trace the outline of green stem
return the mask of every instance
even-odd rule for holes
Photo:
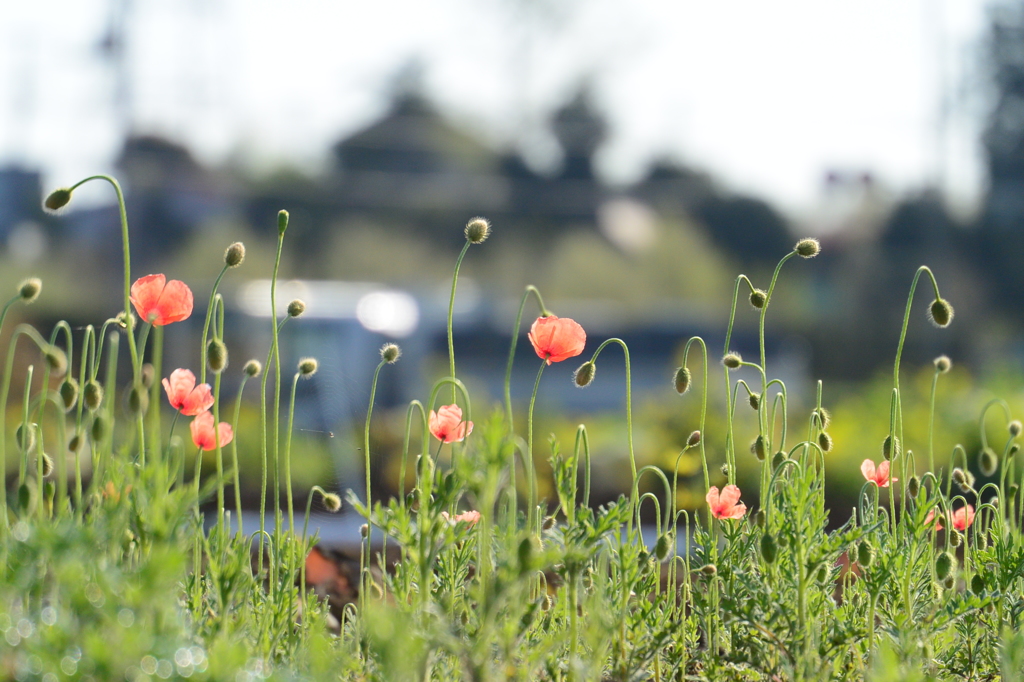
[[[215,305],[215,299],[221,279],[229,267],[225,264],[216,279],[211,292],[203,328],[201,340],[201,347],[200,362],[201,371],[199,383],[206,383],[207,361],[207,348],[208,334]]]
[[[293,537],[295,531],[293,505],[293,497],[291,473],[291,444],[294,420],[295,403],[297,384],[302,373],[298,373],[294,374],[289,406],[288,424],[285,436],[285,483],[287,495],[287,502],[289,522],[289,529]]]
[[[536,398],[542,374],[547,364],[547,359],[541,361],[540,369],[537,374],[528,410],[528,425],[526,467],[529,504],[527,518],[527,528],[532,534],[534,527],[534,519],[536,512],[536,494],[535,475],[533,457],[533,417]]]
[[[540,309],[541,317],[549,317],[550,313],[545,306],[539,290],[532,285],[527,285],[521,300],[512,334],[508,361],[506,369],[504,388],[507,426],[509,433],[513,433],[513,414],[510,391],[511,377],[514,359],[522,317],[527,300],[531,293],[535,295]]]
[[[364,540],[366,567],[361,571],[360,582],[360,604],[365,607],[368,568],[371,556],[372,516],[371,465],[370,442],[370,428],[377,384],[380,370],[387,362],[382,359],[378,364],[374,372],[372,383],[367,415],[364,427],[364,445],[366,492],[366,522],[367,528]]]
[[[452,379],[456,378],[455,362],[453,338],[453,313],[457,282],[460,268],[464,257],[472,243],[467,238],[467,240],[457,259],[453,275],[452,285],[448,310],[447,323],[447,337],[449,357],[450,375]],[[456,404],[456,390],[454,386],[452,388],[452,403]]]
[[[279,394],[280,370],[278,364],[278,331],[276,297],[276,285],[283,247],[284,231],[279,229],[278,243],[271,283],[271,300],[272,342],[267,361],[261,381],[260,408],[262,471],[260,510],[260,540],[258,566],[262,573],[264,551],[266,502],[267,498],[268,442],[267,432],[268,426],[266,390],[272,363],[276,370],[278,379],[275,385],[275,393]],[[277,430],[275,425],[275,488],[277,483],[276,450]],[[277,414],[275,401],[275,419]]]
[[[242,510],[239,467],[237,447],[238,435],[238,430],[237,430],[243,393],[245,385],[249,376],[243,373],[235,404],[232,428],[234,435],[232,442],[232,457],[234,472],[234,494],[238,528],[238,532],[244,536],[244,528],[242,516]]]

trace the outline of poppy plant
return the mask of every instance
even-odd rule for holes
[[[473,510],[460,513],[451,518],[447,512],[443,511],[440,514],[443,519],[454,525],[455,524],[461,522],[473,525],[480,521],[481,516],[479,511]]]
[[[222,422],[218,425],[216,435],[214,429],[214,417],[211,412],[205,411],[196,416],[190,427],[193,441],[196,446],[205,451],[214,450],[217,446],[216,440],[219,434],[219,443],[222,448],[233,440],[233,432],[231,427],[227,422]]]
[[[473,431],[473,421],[462,422],[462,409],[455,404],[440,407],[436,412],[431,409],[428,419],[428,426],[431,433],[437,438],[445,443],[460,442]]]
[[[164,274],[152,274],[139,279],[131,286],[130,299],[136,311],[142,320],[150,322],[155,326],[162,326],[186,319],[191,315],[193,307],[193,294],[186,284],[177,280],[167,281]]]
[[[546,361],[549,366],[553,362],[559,362],[579,355],[583,352],[586,342],[586,333],[578,323],[571,319],[552,315],[537,318],[531,327],[528,337],[538,356]]]
[[[192,371],[180,368],[173,371],[169,377],[162,380],[162,384],[164,388],[171,406],[182,414],[188,416],[195,416],[210,409],[214,403],[214,398],[209,384],[196,385],[196,378]]]
[[[865,459],[862,463],[861,468],[861,472],[867,481],[872,481],[876,483],[878,487],[889,487],[891,482],[896,482],[900,480],[894,477],[890,478],[890,461],[882,461],[877,467],[871,459]]]
[[[726,485],[720,494],[718,486],[712,486],[705,497],[714,517],[720,519],[738,519],[744,516],[747,509],[745,504],[739,503],[741,492],[737,485]]]
[[[972,524],[975,516],[975,511],[972,505],[968,504],[952,513],[952,527],[956,530],[962,532]],[[927,514],[925,521],[926,526],[930,524],[936,516],[934,509]],[[943,530],[943,518],[940,516],[935,522],[936,530]]]

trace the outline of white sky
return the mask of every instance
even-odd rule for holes
[[[424,63],[427,88],[446,113],[497,146],[518,145],[539,166],[551,161],[551,142],[541,126],[548,114],[573,94],[572,86],[588,76],[613,133],[599,160],[605,176],[621,182],[636,178],[654,156],[672,156],[715,173],[726,186],[760,195],[786,209],[800,211],[815,204],[826,169],[870,171],[897,191],[914,190],[940,178],[958,199],[972,199],[983,183],[976,135],[985,110],[982,38],[986,29],[985,0],[510,0],[392,0],[388,2],[229,0],[127,0],[133,115],[140,131],[162,133],[185,142],[203,159],[214,163],[234,154],[261,169],[282,161],[316,170],[330,143],[381,115],[393,73],[416,57]],[[0,18],[0,165],[14,161],[43,167],[49,184],[64,184],[98,170],[108,170],[119,141],[111,70],[96,47],[119,0],[5,0]],[[944,96],[948,112],[945,138],[939,136],[939,113]]]

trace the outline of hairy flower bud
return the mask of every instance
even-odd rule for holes
[[[975,594],[980,594],[985,591],[986,584],[984,578],[979,572],[972,577],[971,582],[971,591]]]
[[[715,576],[718,572],[717,567],[713,564],[706,564],[699,570],[706,576],[711,577]]]
[[[780,450],[773,455],[772,464],[773,470],[778,468],[787,458],[786,453]]]
[[[334,493],[325,493],[322,497],[323,506],[330,512],[334,513],[340,510],[342,506],[342,502],[340,496]]]
[[[80,433],[76,433],[68,442],[68,450],[76,454],[80,449],[82,444],[82,436]]]
[[[369,534],[369,528],[368,524],[362,524],[360,527],[360,536],[364,538],[366,538]]]
[[[830,435],[826,431],[821,431],[818,436],[818,442],[819,446],[823,452],[830,452],[833,446],[833,441]]]
[[[949,542],[952,547],[956,548],[960,546],[962,542],[962,537],[959,532],[954,530],[950,532]]]
[[[155,377],[155,368],[152,363],[146,363],[142,365],[140,376],[141,383],[147,389],[152,387]]]
[[[42,464],[42,474],[43,478],[50,476],[54,469],[54,462],[51,456],[44,452],[41,452],[39,456]]]
[[[914,499],[918,497],[920,490],[920,479],[915,475],[910,478],[908,482],[907,492],[909,496]]]
[[[695,447],[700,444],[702,436],[700,430],[695,430],[687,437],[687,447]]]
[[[517,554],[520,575],[524,575],[533,569],[535,555],[540,551],[539,539],[532,535],[522,539],[517,550]]]
[[[774,563],[777,557],[778,550],[778,546],[773,535],[766,533],[762,537],[760,543],[760,549],[761,555],[766,564],[770,564]]]
[[[306,309],[306,304],[301,299],[294,299],[287,305],[287,313],[289,317],[296,318],[302,315]]]
[[[722,360],[722,364],[727,368],[732,369],[736,369],[740,367],[742,363],[742,358],[738,353],[730,352],[725,355]]]
[[[804,258],[812,258],[820,253],[821,247],[817,239],[811,238],[804,238],[797,242],[794,248],[795,252],[800,256]]]
[[[874,554],[874,549],[870,542],[866,540],[862,540],[858,545],[857,550],[857,563],[864,568],[870,567],[873,562]]]
[[[763,309],[767,301],[767,293],[760,289],[755,289],[751,291],[749,299],[752,306],[756,309]]]
[[[940,355],[933,362],[937,371],[942,374],[947,373],[952,368],[952,363],[949,357],[945,355]]]
[[[67,188],[59,188],[48,195],[44,201],[44,207],[47,211],[52,212],[58,211],[69,203],[72,198],[72,190]]]
[[[66,411],[70,411],[74,407],[77,402],[79,391],[79,385],[76,379],[72,377],[68,377],[59,387],[59,392]]]
[[[756,411],[760,408],[760,398],[759,394],[751,393],[748,397],[748,402],[751,408]]]
[[[91,435],[93,442],[100,442],[104,440],[109,430],[109,426],[107,418],[104,414],[96,414],[91,427]]]
[[[720,468],[721,474],[726,477],[728,477],[730,472],[730,468],[728,464],[727,463],[723,463]]]
[[[654,553],[658,560],[659,561],[664,561],[668,556],[670,549],[669,534],[663,534],[659,536],[655,546]]]
[[[236,242],[228,246],[224,254],[224,261],[227,267],[231,268],[235,268],[241,265],[244,261],[246,253],[245,247],[242,242]]]
[[[946,300],[941,298],[936,298],[932,303],[929,309],[929,318],[934,325],[941,328],[948,327],[954,316],[954,310],[950,303]]]
[[[882,449],[883,457],[887,460],[891,460],[901,453],[901,444],[899,438],[894,436],[888,436],[883,440]]]
[[[765,528],[767,519],[764,509],[759,509],[754,515],[754,522],[757,527],[763,529]]]
[[[57,377],[63,376],[67,370],[67,356],[63,350],[55,346],[49,346],[44,353],[44,358],[47,365],[53,375]]]
[[[954,557],[947,551],[939,554],[935,562],[936,577],[940,580],[944,580],[950,576],[954,565]]]
[[[251,378],[257,377],[262,372],[262,365],[257,359],[251,359],[243,366],[243,373]]]
[[[751,453],[760,461],[765,461],[767,454],[767,443],[765,438],[763,435],[759,435],[751,444]]]
[[[674,382],[675,390],[681,395],[685,393],[689,390],[692,376],[690,370],[684,366],[678,368],[675,373]]]
[[[467,240],[473,244],[479,244],[484,242],[490,236],[491,228],[489,221],[481,217],[473,217],[467,224],[465,228],[465,235]]]
[[[85,407],[91,411],[96,411],[102,403],[104,394],[102,385],[94,379],[92,379],[86,382],[83,391],[83,399]]]
[[[1009,422],[1007,427],[1009,433],[1011,437],[1015,438],[1021,435],[1022,431],[1024,428],[1021,421],[1017,420],[1013,420]]]
[[[823,407],[819,407],[812,410],[812,417],[814,420],[817,427],[823,430],[829,426],[831,422],[831,416],[829,411]]]
[[[129,413],[135,415],[143,414],[147,411],[149,403],[149,394],[145,387],[138,385],[134,385],[129,391],[127,399],[127,404]]]
[[[593,381],[596,370],[596,366],[592,361],[587,361],[578,368],[574,373],[573,379],[576,386],[582,388],[587,386]]]
[[[38,278],[29,278],[22,281],[18,286],[18,295],[23,303],[30,304],[36,300],[40,294],[42,286],[42,281]]]
[[[307,357],[308,358],[303,358],[299,361],[298,368],[300,375],[304,378],[308,378],[315,374],[318,370],[318,362],[315,358]]]
[[[225,344],[219,339],[215,338],[210,340],[207,346],[207,360],[210,370],[219,375],[228,364],[228,352]]]
[[[401,356],[401,350],[399,346],[393,343],[385,343],[380,350],[380,355],[383,361],[389,364],[394,364]]]
[[[16,443],[19,449],[23,452],[29,452],[34,449],[36,442],[35,424],[23,424],[18,426],[15,432]]]
[[[994,451],[990,448],[986,446],[979,455],[978,464],[981,473],[988,478],[994,475],[998,467],[998,457]]]

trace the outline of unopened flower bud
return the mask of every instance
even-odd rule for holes
[[[760,461],[765,461],[767,454],[766,448],[767,446],[766,440],[763,435],[759,435],[752,443],[750,449],[752,454]]]
[[[959,532],[954,530],[950,532],[949,542],[951,546],[955,548],[959,547],[962,542],[962,538]]]
[[[26,304],[30,304],[37,300],[42,288],[42,281],[38,278],[29,278],[21,282],[18,287],[18,294],[22,302]]]
[[[542,526],[542,530],[550,530],[555,525],[555,520],[554,516],[547,516],[544,520]]]
[[[755,393],[751,393],[748,397],[748,402],[752,409],[756,411],[759,409],[760,403],[760,396]]]
[[[592,383],[597,368],[593,362],[588,361],[581,365],[574,373],[574,381],[577,387],[585,387]]]
[[[360,527],[360,536],[364,538],[368,536],[369,532],[369,528],[368,524],[362,524]]]
[[[394,364],[401,356],[401,350],[399,346],[393,343],[385,343],[380,350],[380,355],[382,360],[389,364]]]
[[[950,358],[944,354],[936,358],[933,362],[936,369],[939,373],[947,373],[951,369],[952,365]]]
[[[146,363],[142,365],[140,375],[140,380],[143,386],[148,389],[153,386],[155,375],[155,367],[150,363]]]
[[[812,410],[812,416],[818,428],[823,430],[827,428],[831,421],[831,416],[829,411],[823,407],[819,407]]]
[[[53,375],[60,377],[64,375],[67,369],[67,357],[63,350],[55,346],[49,346],[44,353],[44,358],[47,366]]]
[[[773,469],[777,469],[787,458],[786,452],[780,451],[776,452],[772,459],[772,465]]]
[[[971,590],[975,595],[980,594],[984,591],[986,586],[985,581],[982,575],[979,573],[973,576],[971,582]]]
[[[821,431],[818,436],[818,442],[819,446],[823,452],[830,452],[833,446],[833,441],[830,435],[826,431]]]
[[[246,252],[244,244],[241,242],[236,242],[227,247],[224,256],[225,265],[230,268],[234,268],[240,266],[244,260]]]
[[[121,311],[114,319],[115,323],[121,331],[127,330],[130,322],[133,329],[137,327],[137,318],[135,314],[130,312]]]
[[[935,562],[936,577],[940,580],[944,580],[951,575],[954,563],[954,557],[947,551],[939,554]]]
[[[45,478],[51,475],[54,469],[54,462],[51,456],[44,452],[40,452],[40,456],[42,467],[42,476]]]
[[[946,300],[941,298],[936,298],[932,303],[929,309],[929,318],[935,326],[943,328],[949,325],[954,316],[954,310],[950,303]]]
[[[754,289],[750,294],[749,300],[752,306],[756,309],[763,309],[767,301],[767,296],[766,292],[760,289]]]
[[[915,475],[910,478],[908,482],[908,486],[907,491],[911,498],[916,499],[920,491],[920,479]]]
[[[288,211],[284,210],[280,210],[278,214],[278,227],[279,235],[283,236],[288,226],[289,222],[289,215]]]
[[[489,236],[491,232],[491,225],[487,219],[480,217],[473,217],[467,224],[465,228],[465,235],[467,240],[473,244],[479,244],[485,241]]]
[[[721,474],[726,477],[728,477],[730,472],[730,468],[728,464],[727,463],[723,463],[720,468]]]
[[[811,238],[804,238],[797,242],[794,249],[798,255],[804,258],[812,258],[820,253],[821,247],[817,239]]]
[[[137,415],[145,413],[147,411],[149,403],[149,393],[142,385],[136,385],[131,388],[128,394],[127,400],[128,410],[130,414]]]
[[[866,540],[862,540],[858,545],[857,552],[857,563],[863,567],[866,568],[870,567],[873,562],[874,554],[874,549],[870,542]]]
[[[35,446],[36,440],[35,425],[22,423],[17,428],[15,432],[16,442],[19,449],[23,452],[30,452]]]
[[[691,383],[691,372],[686,366],[680,367],[675,371],[674,382],[675,390],[681,395],[688,391]]]
[[[655,555],[659,561],[663,561],[668,557],[670,546],[669,538],[668,534],[663,534],[659,536],[655,546]]]
[[[85,407],[90,411],[94,411],[98,409],[102,403],[104,393],[102,385],[94,379],[92,379],[86,382],[83,391],[83,399]]]
[[[243,366],[243,373],[251,378],[257,377],[262,372],[262,365],[257,359],[251,359]]]
[[[77,380],[72,377],[68,377],[59,387],[59,393],[66,411],[70,411],[75,405],[78,399],[79,387]]]
[[[72,190],[67,188],[60,188],[50,193],[44,201],[44,208],[50,212],[56,212],[68,204],[72,197]]]
[[[1020,420],[1014,420],[1008,423],[1008,430],[1011,437],[1015,438],[1019,436],[1024,428]]]
[[[760,549],[761,555],[766,564],[770,564],[774,563],[777,557],[778,550],[778,546],[773,535],[766,533],[762,537],[760,543]]]
[[[700,430],[694,430],[688,437],[687,442],[687,446],[692,448],[700,444],[702,436]]]
[[[210,340],[207,346],[207,360],[210,370],[216,373],[220,373],[228,365],[228,352],[225,344],[219,339],[215,338]]]
[[[517,553],[520,575],[524,575],[532,570],[535,556],[540,550],[539,542],[536,537],[531,535],[522,539],[518,547]]]
[[[982,450],[979,456],[978,465],[982,474],[987,477],[994,475],[998,467],[998,458],[995,452],[991,448],[987,447]]]
[[[955,580],[953,576],[949,576],[942,581],[943,586],[947,590],[952,590],[956,584]]]
[[[330,513],[335,513],[341,509],[342,503],[340,496],[334,493],[327,493],[322,496],[323,505]]]
[[[296,318],[302,315],[306,309],[306,304],[301,299],[294,299],[287,305],[287,313],[289,317]]]
[[[108,420],[104,414],[97,414],[94,419],[91,428],[91,435],[93,442],[99,442],[103,441],[109,430]]]
[[[309,378],[317,372],[318,368],[318,362],[315,358],[309,357],[308,358],[304,358],[299,361],[298,368],[300,375],[304,378]]]
[[[80,450],[82,443],[82,438],[81,434],[77,433],[68,441],[68,450],[72,452],[76,453]]]
[[[891,435],[883,439],[882,450],[883,457],[887,460],[891,460],[901,453],[901,444],[899,438]]]
[[[767,519],[766,514],[764,509],[760,509],[753,515],[754,522],[757,527],[762,529],[765,528]]]
[[[710,577],[715,576],[718,572],[717,567],[713,564],[705,564],[700,570],[704,575]]]
[[[722,360],[722,364],[727,368],[732,369],[736,369],[740,367],[742,363],[742,358],[738,353],[730,352],[725,355]]]

